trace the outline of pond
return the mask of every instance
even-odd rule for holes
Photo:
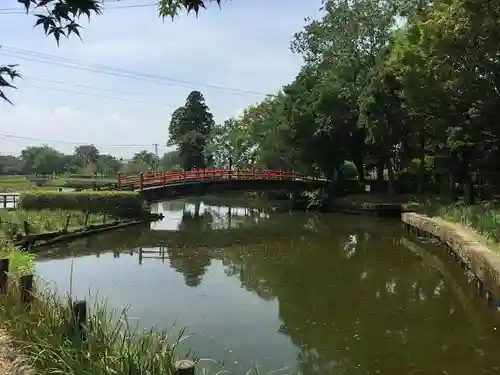
[[[182,348],[201,358],[203,366],[215,372],[222,364],[225,369],[238,374],[257,367],[261,373],[285,374],[301,372],[305,374],[496,374],[500,368],[500,358],[495,351],[500,339],[496,331],[497,317],[479,299],[458,266],[449,260],[443,249],[431,244],[420,244],[405,237],[399,221],[332,214],[282,213],[227,206],[223,203],[209,206],[198,202],[175,201],[159,203],[153,210],[165,214],[165,219],[150,226],[133,228],[76,241],[39,256],[36,271],[62,295],[70,293],[79,298],[97,295],[119,310],[130,305],[128,316],[143,328],[168,328],[175,334],[187,326]]]

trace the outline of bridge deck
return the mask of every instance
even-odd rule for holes
[[[251,181],[255,182],[262,181],[274,181],[293,182],[305,184],[327,184],[328,180],[320,178],[306,176],[298,173],[273,170],[262,170],[258,169],[246,170],[237,170],[220,169],[216,170],[199,170],[172,172],[149,173],[129,176],[118,175],[116,189],[131,189],[140,191],[168,187],[176,187],[203,183],[218,182],[234,182],[238,181],[243,183]]]

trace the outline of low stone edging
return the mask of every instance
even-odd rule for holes
[[[430,236],[436,238],[449,247],[456,255],[460,261],[463,267],[468,267],[473,273],[477,279],[476,286],[480,295],[485,294],[489,303],[494,303],[495,307],[500,308],[500,255],[493,251],[485,244],[478,240],[478,236],[471,231],[457,224],[438,218],[432,218],[421,214],[413,213],[403,213],[402,218],[406,232],[416,231],[416,234]]]

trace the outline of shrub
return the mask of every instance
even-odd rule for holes
[[[353,162],[349,161],[345,161],[341,168],[344,175],[344,178],[350,180],[356,180],[358,179],[358,175],[356,167]]]
[[[44,191],[38,192],[29,192],[21,194],[19,202],[19,208],[26,210],[53,210],[82,211],[94,213],[105,213],[113,216],[130,218],[140,216],[147,211],[146,203],[137,192],[99,191],[92,191],[69,192]]]

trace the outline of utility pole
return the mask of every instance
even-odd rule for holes
[[[158,151],[159,145],[158,143],[154,143],[153,145],[155,152],[155,158],[156,156],[155,163],[155,172],[158,172],[159,170],[159,155]]]

